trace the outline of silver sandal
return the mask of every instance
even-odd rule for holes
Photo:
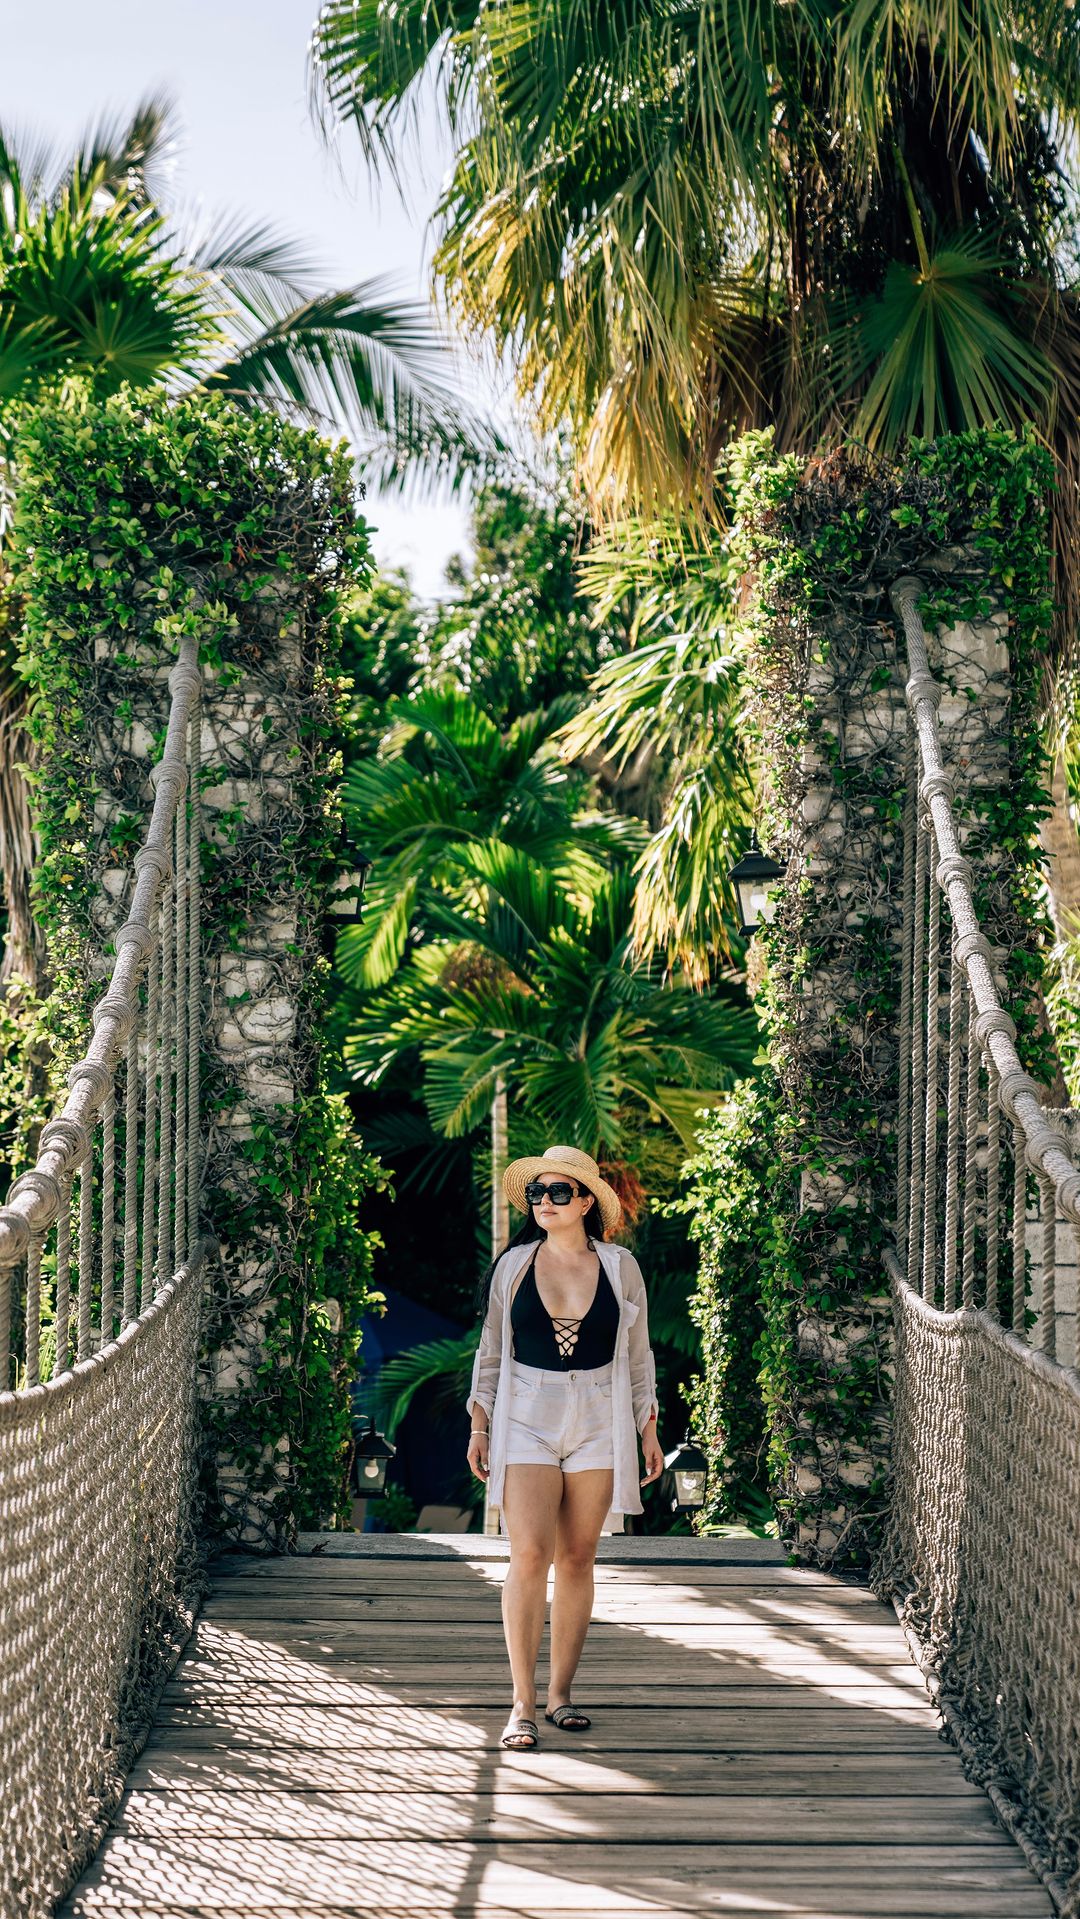
[[[569,1731],[584,1731],[591,1726],[591,1719],[571,1702],[567,1702],[557,1707],[553,1713],[545,1712],[545,1720],[562,1730]]]
[[[512,1750],[530,1750],[538,1746],[538,1729],[535,1721],[525,1717],[512,1715],[501,1737],[501,1745]]]

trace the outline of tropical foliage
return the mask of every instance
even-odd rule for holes
[[[345,791],[346,817],[356,841],[376,863],[364,925],[342,935],[338,956],[342,973],[350,983],[369,987],[385,984],[404,956],[408,938],[423,932],[432,897],[448,893],[475,910],[488,885],[475,863],[486,851],[497,861],[500,849],[515,849],[568,886],[585,891],[604,874],[604,858],[641,842],[631,823],[574,807],[587,794],[584,778],[567,770],[552,742],[574,696],[512,722],[505,730],[468,694],[449,688],[423,690],[389,703],[383,715],[387,730],[380,757],[358,761],[350,770]]]
[[[247,224],[233,215],[186,229],[171,208],[168,188],[174,129],[168,103],[154,99],[142,103],[131,120],[95,128],[73,154],[55,153],[0,128],[0,412],[62,376],[85,373],[110,392],[122,384],[222,389],[240,405],[296,409],[323,424],[347,427],[364,455],[367,474],[385,478],[421,458],[429,476],[441,471],[455,479],[478,453],[483,436],[455,399],[451,363],[424,306],[396,301],[382,282],[327,291],[306,249],[263,223]]]
[[[326,116],[351,124],[372,160],[393,159],[412,132],[427,76],[436,75],[457,145],[457,165],[439,210],[435,276],[459,321],[509,355],[541,430],[568,435],[595,519],[612,521],[606,557],[593,546],[586,564],[607,609],[631,617],[638,592],[659,624],[638,623],[643,660],[611,663],[597,682],[595,706],[570,737],[623,748],[651,706],[668,725],[673,768],[660,827],[643,862],[635,913],[636,947],[706,968],[723,940],[719,877],[745,809],[746,777],[731,746],[737,678],[718,662],[731,656],[730,568],[716,546],[730,500],[724,457],[746,429],[771,427],[778,449],[810,453],[848,437],[885,456],[907,438],[987,426],[1035,426],[1056,450],[1055,551],[1058,647],[1071,652],[1080,622],[1080,327],[1076,289],[1077,24],[1071,7],[984,0],[971,9],[933,8],[918,0],[797,5],[660,4],[650,0],[513,0],[494,8],[468,0],[328,0],[316,34],[315,71]],[[714,712],[700,716],[686,690],[695,678]]]
[[[85,377],[103,394],[121,388],[224,393],[246,412],[272,408],[349,431],[370,477],[385,480],[422,469],[426,479],[457,480],[495,455],[497,446],[455,397],[452,363],[424,305],[396,301],[382,282],[326,292],[305,249],[267,226],[227,216],[188,230],[173,212],[170,191],[175,128],[168,103],[150,98],[128,119],[92,128],[74,153],[61,153],[0,128],[0,537],[10,516],[14,474],[4,454],[21,415],[41,390]],[[24,700],[10,673],[10,590],[0,550],[0,874],[7,925],[0,979],[18,971],[33,983],[44,956],[28,905],[32,831],[21,768],[34,752],[23,725]]]
[[[741,429],[774,422],[782,444],[807,447],[839,425],[882,449],[903,435],[1049,415],[1054,397],[1074,381],[1077,339],[1062,175],[1080,106],[1076,25],[1071,8],[985,0],[971,9],[939,9],[919,0],[821,5],[656,4],[647,0],[514,0],[493,9],[468,0],[407,0],[392,9],[370,0],[328,0],[316,37],[317,73],[328,112],[353,124],[370,155],[381,156],[409,125],[425,69],[436,67],[458,143],[457,169],[443,199],[437,270],[461,319],[514,349],[521,383],[547,428],[571,429],[595,500],[606,506],[710,495],[717,454]]]
[[[731,990],[705,995],[660,979],[652,967],[628,963],[633,877],[627,867],[607,875],[586,900],[576,898],[526,852],[485,844],[461,852],[463,874],[486,895],[482,910],[432,897],[428,910],[438,936],[418,945],[391,987],[367,1000],[350,1025],[345,1057],[359,1076],[376,1085],[404,1051],[415,1049],[422,1067],[424,1099],[436,1129],[456,1137],[481,1123],[501,1079],[547,1138],[565,1140],[609,1161],[622,1157],[625,1109],[637,1109],[692,1142],[695,1113],[748,1069],[757,1046],[756,1024]]]
[[[576,697],[571,693],[502,729],[468,694],[445,685],[390,704],[381,753],[351,766],[345,789],[347,826],[376,866],[364,923],[339,938],[338,968],[355,998],[343,1005],[346,1060],[361,1083],[377,1087],[413,1060],[420,1062],[425,1109],[437,1135],[462,1138],[480,1125],[502,1084],[534,1126],[611,1160],[622,1153],[629,1108],[666,1123],[682,1138],[693,1137],[693,1112],[735,1076],[754,1053],[754,1025],[731,988],[717,995],[698,994],[629,957],[634,858],[645,838],[641,822],[598,807],[589,776],[565,763],[553,743]]]
[[[344,635],[343,662],[353,678],[352,716],[355,752],[375,747],[386,729],[386,702],[433,687],[450,687],[466,693],[504,725],[570,697],[580,707],[589,677],[601,662],[626,649],[626,620],[595,614],[581,594],[576,568],[589,547],[588,528],[556,497],[503,482],[478,487],[472,500],[470,563],[454,557],[447,570],[447,590],[434,605],[416,600],[405,578],[383,573],[353,604]]]

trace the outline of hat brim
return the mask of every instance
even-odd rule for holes
[[[586,1177],[580,1169],[547,1156],[535,1156],[514,1161],[506,1167],[502,1177],[503,1190],[511,1204],[524,1213],[531,1211],[524,1192],[527,1184],[540,1175],[548,1176],[559,1174],[592,1192],[599,1205],[605,1231],[611,1231],[619,1222],[622,1215],[621,1203],[613,1187],[601,1177]]]

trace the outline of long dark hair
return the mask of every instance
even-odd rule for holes
[[[493,1276],[498,1262],[506,1251],[519,1246],[547,1239],[546,1231],[537,1224],[531,1207],[528,1207],[523,1225],[509,1239],[505,1246],[487,1268],[478,1283],[476,1291],[477,1315],[482,1319],[487,1313]],[[595,1196],[581,1181],[577,1181],[580,1196],[588,1195],[593,1203],[581,1219],[587,1236],[592,1240],[602,1239],[604,1231],[601,1209]]]

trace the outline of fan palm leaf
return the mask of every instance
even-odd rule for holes
[[[629,1110],[645,1114],[685,1139],[694,1113],[748,1070],[757,1047],[757,1023],[732,992],[704,995],[661,981],[654,968],[629,961],[627,926],[634,880],[626,869],[605,878],[588,902],[574,902],[520,850],[492,843],[470,848],[489,891],[474,913],[442,902],[431,916],[443,936],[417,948],[387,987],[362,1003],[350,1027],[345,1050],[350,1070],[369,1084],[379,1083],[406,1051],[413,1051],[422,1070],[424,1103],[438,1132],[461,1137],[481,1122],[500,1081],[509,1087],[512,1099],[549,1131],[595,1153],[617,1153]]]
[[[469,1389],[479,1333],[478,1327],[458,1337],[425,1342],[386,1360],[379,1370],[373,1389],[373,1412],[384,1427],[388,1439],[393,1439],[419,1391],[427,1386],[435,1385],[431,1407],[434,1417],[459,1409]]]
[[[996,425],[1006,418],[1047,421],[1053,393],[1052,368],[1034,340],[1023,337],[1026,316],[1021,292],[1009,289],[1005,262],[980,234],[957,235],[935,248],[922,244],[917,265],[891,263],[880,298],[862,300],[832,344],[839,378],[833,405],[843,400],[843,389],[864,389],[851,429],[869,447],[889,449],[902,439]]]
[[[350,431],[365,456],[368,475],[388,485],[420,474],[455,487],[468,472],[491,471],[505,458],[502,441],[465,403],[450,353],[427,306],[397,299],[383,279],[331,292],[318,288],[309,251],[264,224],[229,218],[187,228],[168,203],[176,131],[171,103],[156,95],[141,103],[129,119],[104,120],[69,157],[0,130],[0,267],[5,265],[6,346],[13,359],[4,390],[26,392],[34,379],[71,368],[104,381],[224,387],[241,405],[274,405]],[[44,355],[36,324],[40,316],[49,324],[52,352]]]

